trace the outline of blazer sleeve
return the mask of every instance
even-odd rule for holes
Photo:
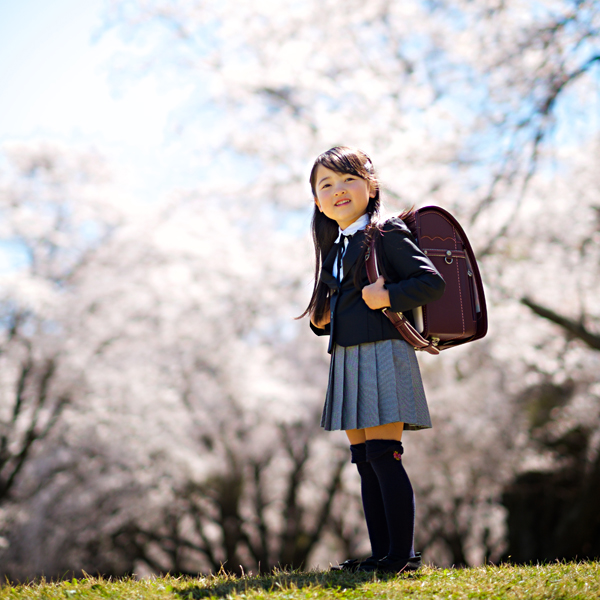
[[[408,228],[401,219],[394,218],[384,225],[381,247],[383,251],[383,263],[387,273],[391,280],[385,284],[389,292],[391,308],[394,312],[404,312],[434,301],[442,297],[445,287],[445,282],[428,257],[420,250]]]
[[[330,335],[330,328],[331,324],[327,323],[324,328],[319,328],[315,326],[312,322],[309,322],[310,327],[311,329],[315,334],[319,336]]]

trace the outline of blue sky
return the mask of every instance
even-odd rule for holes
[[[0,0],[0,143],[16,140],[49,139],[95,148],[107,155],[124,190],[145,201],[154,201],[173,187],[193,185],[201,178],[181,141],[168,131],[174,108],[185,98],[185,90],[162,92],[153,75],[142,77],[133,76],[117,89],[110,79],[114,56],[126,48],[114,32],[102,33],[104,0]]]

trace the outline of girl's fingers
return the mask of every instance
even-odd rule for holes
[[[385,282],[383,276],[380,275],[374,283],[364,287],[362,290],[362,297],[368,307],[374,310],[381,308],[389,307],[389,293],[385,287]]]

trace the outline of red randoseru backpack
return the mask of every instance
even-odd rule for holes
[[[415,328],[402,313],[396,313],[388,309],[382,310],[402,335],[415,349],[437,354],[442,350],[483,338],[487,332],[487,312],[482,280],[474,253],[463,229],[454,217],[444,209],[436,206],[428,206],[411,212],[404,220],[422,251],[427,255],[447,283],[442,298],[412,311],[415,324]],[[372,284],[379,275],[373,239],[365,259],[369,280]]]

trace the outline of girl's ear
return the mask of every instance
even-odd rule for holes
[[[323,212],[322,208],[319,202],[317,197],[315,195],[314,200],[315,204],[321,213],[322,212]]]
[[[375,182],[371,181],[369,181],[369,196],[370,198],[374,198],[376,196],[377,192],[377,186]]]

